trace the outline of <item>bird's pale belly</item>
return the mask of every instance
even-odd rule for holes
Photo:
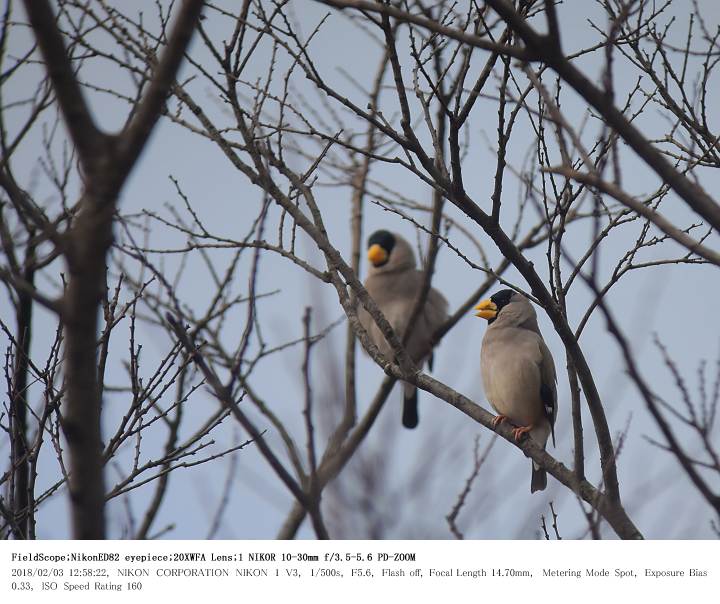
[[[541,420],[543,407],[540,397],[540,387],[539,380],[534,375],[523,372],[500,372],[492,370],[483,375],[486,395],[490,403],[497,413],[505,416],[518,426],[524,426],[535,424]],[[510,379],[501,376],[512,376],[516,379]]]

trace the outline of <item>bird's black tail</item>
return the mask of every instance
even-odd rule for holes
[[[406,386],[403,391],[403,398],[404,396],[403,406],[402,423],[405,428],[412,429],[416,427],[419,421],[418,410],[418,393],[417,388],[408,386]]]
[[[537,467],[533,461],[532,465],[531,488],[531,493],[544,490],[547,485],[547,475],[546,471],[538,466]]]

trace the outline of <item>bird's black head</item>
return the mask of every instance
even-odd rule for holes
[[[496,293],[488,299],[481,302],[475,309],[479,311],[476,316],[484,317],[488,321],[488,325],[492,324],[497,318],[502,309],[509,304],[515,292],[509,289],[505,289]]]
[[[395,237],[391,232],[384,230],[378,230],[371,235],[368,240],[368,258],[375,267],[383,266],[388,260],[396,242]]]
[[[503,307],[507,305],[510,301],[512,297],[516,292],[510,289],[506,289],[500,291],[496,293],[492,296],[490,298],[497,307],[497,312],[499,313]]]

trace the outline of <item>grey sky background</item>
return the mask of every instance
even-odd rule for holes
[[[442,401],[420,392],[420,426],[412,432],[400,427],[400,393],[397,385],[360,454],[376,466],[383,485],[372,505],[394,518],[385,536],[397,538],[451,538],[445,519],[471,470],[474,438],[479,434],[482,449],[493,435]],[[674,458],[646,440],[662,438],[625,373],[624,364],[600,314],[595,314],[580,340],[596,379],[614,436],[629,428],[619,461],[619,478],[627,512],[647,538],[711,538],[711,510],[695,492]],[[624,277],[609,295],[610,305],[632,343],[643,374],[670,403],[680,397],[653,341],[655,333],[667,347],[693,394],[698,393],[697,366],[706,359],[711,377],[720,353],[717,268],[682,265],[641,270]],[[170,176],[175,178],[209,229],[233,238],[247,232],[263,198],[211,143],[166,121],[161,121],[122,194],[119,210],[127,216],[148,209],[167,216],[166,204],[183,211]],[[199,467],[174,471],[156,528],[173,525],[166,538],[204,538],[221,499],[228,471],[235,477],[216,538],[274,538],[293,500],[252,445],[237,454]],[[573,495],[550,478],[547,491],[529,494],[530,461],[502,440],[495,444],[458,521],[467,538],[536,538],[540,529],[539,517],[553,500],[564,539],[583,536],[585,521]],[[281,291],[259,303],[259,320],[269,345],[301,336],[304,307],[313,306],[313,326],[318,330],[343,317],[334,292],[287,261],[269,253],[262,256],[258,292]],[[344,16],[313,2],[302,0],[291,5],[305,35],[329,14],[309,49],[322,75],[352,98],[363,98],[343,70],[369,88],[376,69],[378,48]],[[487,408],[479,373],[479,354],[485,323],[469,314],[444,338],[435,354],[434,376]],[[250,381],[303,444],[302,351],[299,347],[261,362]],[[487,100],[476,109],[469,129],[473,140],[465,162],[468,193],[483,206],[488,206],[494,177],[495,103]],[[345,322],[312,350],[316,409],[332,404],[344,352]],[[559,381],[558,447],[548,451],[569,466],[572,462],[572,435],[564,349],[546,317],[539,308],[540,327],[556,361]],[[438,256],[434,286],[445,294],[453,311],[484,278],[445,246]],[[587,20],[605,29],[606,20],[595,1],[583,0],[560,5],[564,50],[580,49],[598,40]],[[349,252],[349,188],[315,186],[332,241],[346,258]],[[38,131],[12,162],[18,180],[51,207],[56,201],[37,167],[43,141]],[[175,291],[183,303],[200,310],[213,294],[212,283],[197,254],[188,254],[186,270]],[[40,538],[67,538],[70,533],[65,490],[42,506],[37,516]],[[428,204],[431,191],[398,167],[375,166],[370,175],[413,199]],[[127,501],[112,500],[108,512],[110,537],[125,537],[128,506],[141,516],[151,491],[138,488]],[[623,186],[632,193],[644,194],[658,188],[658,179],[626,150],[622,153]],[[599,267],[606,277],[637,236],[638,224],[617,231],[601,249]],[[107,94],[91,92],[92,109],[102,125],[112,131],[124,122],[128,106]],[[97,86],[130,89],[130,79],[99,59],[84,64],[81,77]],[[394,230],[415,241],[411,224],[369,203],[365,209],[364,236],[379,228]],[[152,368],[171,346],[163,330],[141,323],[137,334],[143,345],[143,363]],[[358,363],[358,399],[362,413],[383,377],[381,370],[361,353]],[[215,92],[199,78],[192,85],[195,96],[218,122],[231,120]],[[186,404],[186,427],[203,420],[218,403],[202,388]],[[587,478],[598,482],[599,462],[589,414],[584,410]],[[119,330],[107,381],[116,386],[128,381],[122,362],[128,350]],[[533,143],[533,132],[525,126],[525,140],[517,127],[509,149],[509,163],[520,166]],[[49,314],[38,308],[42,320],[34,334],[33,349],[41,359],[55,330]],[[229,418],[214,436],[216,451],[248,438]],[[570,299],[570,323],[575,326],[593,296],[578,282]],[[108,394],[104,404],[106,436],[125,410],[123,396]],[[695,220],[673,193],[662,204],[663,213],[684,226]],[[572,226],[569,251],[579,257],[591,237],[591,223]],[[615,61],[618,99],[635,83],[636,74],[625,61]],[[681,41],[687,28],[687,3],[675,1],[661,20],[676,18],[676,34]],[[227,38],[233,26],[208,10],[204,26],[214,40]],[[478,236],[493,266],[501,259],[491,242],[450,206],[447,213]],[[148,238],[152,247],[182,246],[182,238],[156,225]],[[666,130],[652,104],[639,122],[641,130],[651,137]],[[562,107],[570,122],[578,126],[587,118],[584,107],[571,93]],[[19,98],[34,94],[38,69],[28,69],[12,90]],[[365,537],[359,510],[345,509],[346,536]],[[241,305],[223,334],[228,343],[240,337],[246,315]],[[57,462],[48,448],[41,466],[40,489],[57,475]],[[720,5],[713,0],[699,2],[710,29],[720,25]],[[245,78],[263,77],[268,71],[268,48],[262,48]],[[326,111],[302,76],[292,82],[320,114]],[[464,236],[452,230],[451,239],[471,260],[478,261],[478,253]],[[307,239],[299,237],[299,253],[320,268],[323,262]],[[709,170],[698,170],[702,185],[712,194],[719,190],[720,178]],[[508,213],[518,194],[518,182],[508,176],[504,197]],[[597,80],[602,66],[596,55],[579,63],[588,75]],[[27,31],[10,39],[12,54],[19,55],[30,43]],[[398,111],[392,89],[382,96],[383,110],[388,118]],[[282,443],[271,427],[257,419],[273,449],[282,452]],[[248,258],[237,275],[235,290],[247,290]],[[149,2],[118,2],[126,13],[150,8]],[[197,37],[190,52],[198,61],[208,61],[207,53]],[[544,267],[544,245],[528,252],[537,267]],[[602,128],[598,119],[590,118],[583,132],[590,138]],[[164,260],[164,274],[173,275],[181,259],[177,256]],[[679,249],[668,242],[653,254],[665,258]],[[715,78],[709,107],[719,107],[720,93]],[[12,316],[4,293],[0,310],[7,321]],[[527,289],[513,269],[504,278]],[[107,467],[108,486],[117,479],[117,467]],[[348,119],[347,128],[363,131],[362,124]],[[304,525],[298,536],[312,538],[311,528]],[[163,444],[146,441],[148,455]],[[272,233],[279,212],[274,211],[267,230]],[[0,450],[5,457],[9,445],[3,435]],[[53,283],[40,281],[45,291],[53,291]],[[186,64],[183,77],[197,73]],[[5,336],[0,333],[0,349],[6,350]],[[133,454],[129,447],[122,453],[126,461]],[[511,214],[502,221],[507,228],[514,218]],[[707,242],[717,247],[716,235]],[[427,224],[430,217],[415,215]]]

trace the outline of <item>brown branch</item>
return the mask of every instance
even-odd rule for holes
[[[261,431],[257,429],[238,405],[227,388],[220,380],[216,373],[209,367],[204,358],[193,342],[185,329],[169,312],[165,318],[180,342],[199,368],[211,390],[221,405],[233,415],[248,433],[252,439],[257,445],[261,453],[280,479],[297,500],[311,515],[319,538],[324,539],[329,538],[320,518],[306,494],[301,487],[287,471],[281,462],[270,448]]]
[[[30,369],[30,349],[33,321],[33,298],[26,292],[19,294],[16,306],[17,338],[12,373],[10,399],[11,451],[11,464],[14,469],[11,486],[11,507],[15,515],[13,529],[15,539],[30,539],[29,527],[33,524],[31,518],[35,512],[29,503],[35,498],[29,489],[31,484],[29,477],[30,466],[28,462],[30,433],[28,423],[28,380]],[[23,280],[33,287],[35,276],[35,247],[29,244],[24,262]]]
[[[416,380],[416,386],[447,402],[477,422],[495,432],[522,451],[561,483],[578,494],[581,498],[595,508],[611,526],[618,536],[624,539],[643,539],[642,535],[619,503],[607,492],[603,493],[585,480],[578,483],[575,473],[528,438],[518,444],[513,437],[511,428],[503,423],[493,426],[493,415],[463,395],[425,374],[420,374]]]
[[[523,48],[490,41],[482,37],[468,33],[459,29],[446,26],[432,19],[404,11],[390,4],[385,4],[362,0],[316,0],[317,2],[341,9],[351,8],[367,13],[373,13],[388,17],[392,17],[402,22],[415,24],[428,30],[474,47],[513,57],[520,60],[527,61],[535,60],[533,56]]]
[[[464,539],[464,535],[461,533],[456,524],[457,518],[464,505],[472,487],[493,446],[497,439],[494,435],[482,454],[479,453],[479,442],[480,438],[478,435],[475,440],[473,455],[473,468],[470,475],[467,479],[464,487],[451,511],[446,517],[451,532],[456,538],[460,540]]]
[[[68,55],[64,40],[57,23],[57,18],[47,0],[24,0],[25,8],[42,54],[69,132],[77,149],[83,166],[87,171],[104,153],[104,137],[95,124]]]
[[[709,485],[679,444],[677,438],[670,425],[660,411],[656,398],[639,372],[633,355],[627,340],[618,327],[611,312],[603,300],[599,300],[599,306],[606,319],[608,329],[615,339],[620,349],[630,376],[645,402],[650,413],[660,429],[668,444],[669,449],[673,452],[681,466],[700,493],[711,506],[720,514],[720,495],[713,492]],[[591,280],[585,279],[586,283],[599,295],[597,288]]]
[[[101,539],[105,536],[104,506],[105,502],[100,418],[101,405],[96,362],[96,350],[99,306],[102,300],[106,269],[105,260],[112,241],[112,227],[118,194],[160,114],[167,94],[173,82],[203,4],[202,0],[186,0],[181,9],[167,48],[154,74],[148,91],[127,131],[113,137],[106,136],[96,127],[81,91],[55,17],[47,0],[26,0],[25,5],[70,134],[80,156],[86,179],[84,193],[78,205],[80,209],[69,237],[66,255],[69,271],[68,285],[63,301],[63,316],[66,333],[66,360],[67,395],[63,419],[63,425],[70,455],[70,494],[75,538]]]
[[[173,85],[204,5],[204,0],[184,0],[161,58],[153,71],[149,86],[130,123],[119,138],[117,149],[118,161],[114,168],[117,180],[122,183],[132,168],[145,145],[151,132],[162,112],[168,93]]]
[[[664,233],[691,252],[720,267],[720,254],[703,245],[675,226],[658,212],[651,207],[642,203],[612,183],[603,180],[596,174],[579,172],[568,167],[563,166],[546,169],[549,172],[555,173],[597,189],[614,198],[621,203],[652,223]]]
[[[668,184],[690,207],[707,221],[709,225],[720,231],[720,205],[698,185],[677,170],[673,166],[623,114],[613,103],[608,101],[605,91],[594,84],[560,52],[558,48],[548,42],[548,37],[540,34],[530,27],[526,20],[505,0],[488,0],[488,3],[524,41],[529,51],[551,67],[592,107],[600,113],[606,123],[617,132],[640,157],[653,169],[663,182]]]

